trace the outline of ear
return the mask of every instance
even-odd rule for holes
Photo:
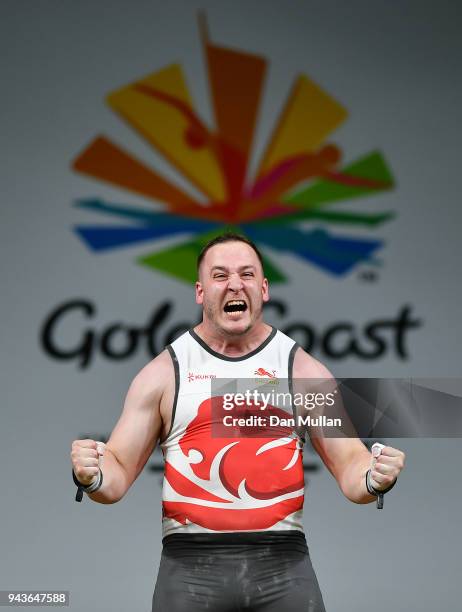
[[[270,298],[269,293],[269,284],[267,278],[265,278],[263,279],[262,290],[262,296],[263,302],[268,302]]]
[[[196,281],[195,286],[195,295],[196,303],[200,305],[203,303],[203,290],[202,285],[200,281]]]

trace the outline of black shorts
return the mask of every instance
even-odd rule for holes
[[[248,532],[217,534],[173,534],[164,538],[162,555],[152,605],[152,612],[293,612],[325,612],[322,596],[311,562],[304,534],[298,530],[270,532]]]

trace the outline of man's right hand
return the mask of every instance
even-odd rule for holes
[[[99,457],[104,454],[105,445],[103,442],[99,442],[89,439],[77,440],[72,442],[71,459],[74,473],[78,481],[85,486],[89,485],[96,480],[99,472]]]

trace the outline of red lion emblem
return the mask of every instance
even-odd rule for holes
[[[231,428],[232,437],[218,437],[214,434],[223,430],[223,417],[228,414],[223,408],[223,397],[202,401],[196,416],[189,424],[179,443],[180,448],[193,474],[201,483],[194,482],[167,460],[165,464],[165,477],[179,496],[197,499],[197,504],[190,501],[163,501],[164,515],[184,524],[189,521],[215,531],[256,530],[268,528],[303,506],[304,475],[300,447],[297,440],[289,437],[291,429],[287,427],[269,428],[262,432],[259,427],[259,437],[249,437],[249,427]],[[258,406],[247,406],[238,413],[234,409],[233,416],[246,417],[262,414]],[[275,407],[268,407],[265,411],[265,416],[276,415],[287,418],[287,413]]]
[[[261,367],[256,370],[255,369],[254,375],[265,376],[270,377],[268,378],[274,379],[276,378],[275,371],[274,369],[272,374],[264,368]]]

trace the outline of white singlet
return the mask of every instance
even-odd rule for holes
[[[293,361],[298,344],[274,327],[269,336],[258,348],[241,357],[229,357],[215,352],[192,330],[185,333],[167,347],[173,361],[175,372],[175,394],[170,431],[161,444],[165,465],[163,488],[163,537],[175,533],[204,533],[283,530],[303,530],[302,515],[304,496],[304,476],[302,460],[303,441],[292,430],[278,436],[270,429],[257,437],[248,434],[258,428],[223,427],[223,416],[234,414],[223,409],[223,396],[211,399],[212,379],[250,379],[254,384],[277,390],[279,383],[291,386]],[[266,417],[277,409],[271,405],[265,412]]]

